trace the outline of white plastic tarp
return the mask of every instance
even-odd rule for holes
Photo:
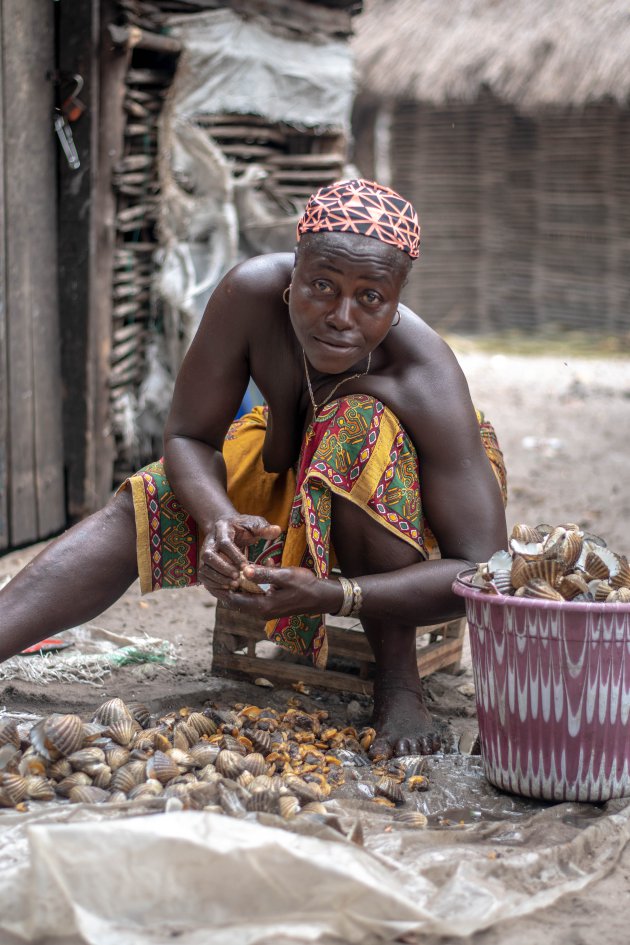
[[[225,9],[169,18],[169,32],[184,44],[173,92],[178,114],[185,118],[193,115],[229,112],[262,115],[272,122],[286,122],[297,126],[348,129],[354,89],[353,59],[348,44],[340,41],[317,43],[283,37],[267,29],[258,21],[243,19],[230,10]]]
[[[241,821],[208,812],[184,811],[130,816],[114,809],[72,806],[25,814],[9,812],[0,817],[0,932],[19,941],[36,942],[61,937],[66,945],[74,941],[100,945],[160,945],[175,940],[183,945],[275,945],[279,943],[380,943],[415,934],[467,935],[499,921],[535,911],[603,876],[614,865],[630,836],[630,806],[613,801],[603,810],[563,804],[543,809],[518,824],[502,822],[475,825],[464,830],[418,830],[397,825],[368,802],[360,802],[353,812],[366,822],[365,850],[348,841],[301,835],[256,822],[254,814]]]

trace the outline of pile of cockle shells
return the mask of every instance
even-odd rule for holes
[[[524,524],[515,524],[510,537],[510,551],[498,551],[485,563],[480,564],[472,580],[472,585],[488,593],[558,601],[624,603],[630,603],[630,566],[626,557],[610,550],[602,538],[582,531],[578,525],[570,523],[553,527],[543,524],[534,527]]]
[[[293,705],[282,711],[245,704],[226,710],[209,708],[199,712],[185,708],[154,721],[146,706],[114,698],[100,706],[89,723],[74,714],[53,714],[36,723],[26,735],[10,716],[0,720],[0,806],[26,810],[30,801],[61,801],[96,803],[177,798],[177,809],[206,809],[239,817],[251,812],[265,812],[289,819],[306,814],[326,814],[324,803],[334,789],[344,783],[344,765],[368,762],[360,757],[375,737],[372,728],[359,733],[352,727],[341,729],[327,724],[327,711],[307,712]],[[407,791],[427,789],[426,777],[375,768],[379,778],[374,791],[376,802],[394,808],[402,807],[406,799],[400,781],[407,780]],[[418,812],[400,812],[400,821],[423,827],[427,820]]]

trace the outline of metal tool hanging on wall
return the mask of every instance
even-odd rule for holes
[[[58,137],[65,156],[71,169],[76,170],[80,168],[80,161],[73,136],[70,123],[78,120],[85,110],[85,104],[78,98],[84,84],[84,80],[80,74],[72,74],[71,79],[74,85],[71,91],[54,110],[53,119],[54,129]],[[54,79],[59,87],[64,83],[63,77],[59,76]]]

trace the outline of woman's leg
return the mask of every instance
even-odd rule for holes
[[[128,489],[116,495],[103,509],[76,525],[52,542],[0,591],[0,662],[47,636],[78,625],[97,616],[117,600],[137,577],[136,534],[132,497]]]
[[[361,622],[375,656],[376,670],[374,685],[374,712],[373,723],[378,735],[371,749],[372,757],[436,752],[440,747],[439,729],[425,704],[417,665],[416,644],[416,626],[398,623],[391,619],[381,620],[363,618]],[[422,556],[413,547],[391,533],[354,504],[337,496],[332,497],[332,542],[342,573],[349,577],[396,570],[419,562]]]

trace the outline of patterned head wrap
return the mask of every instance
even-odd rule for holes
[[[419,256],[420,227],[417,215],[412,205],[392,189],[374,182],[362,179],[335,182],[321,188],[309,198],[304,212],[297,225],[297,241],[306,232],[337,232],[354,233],[371,237],[398,248],[414,259]]]

